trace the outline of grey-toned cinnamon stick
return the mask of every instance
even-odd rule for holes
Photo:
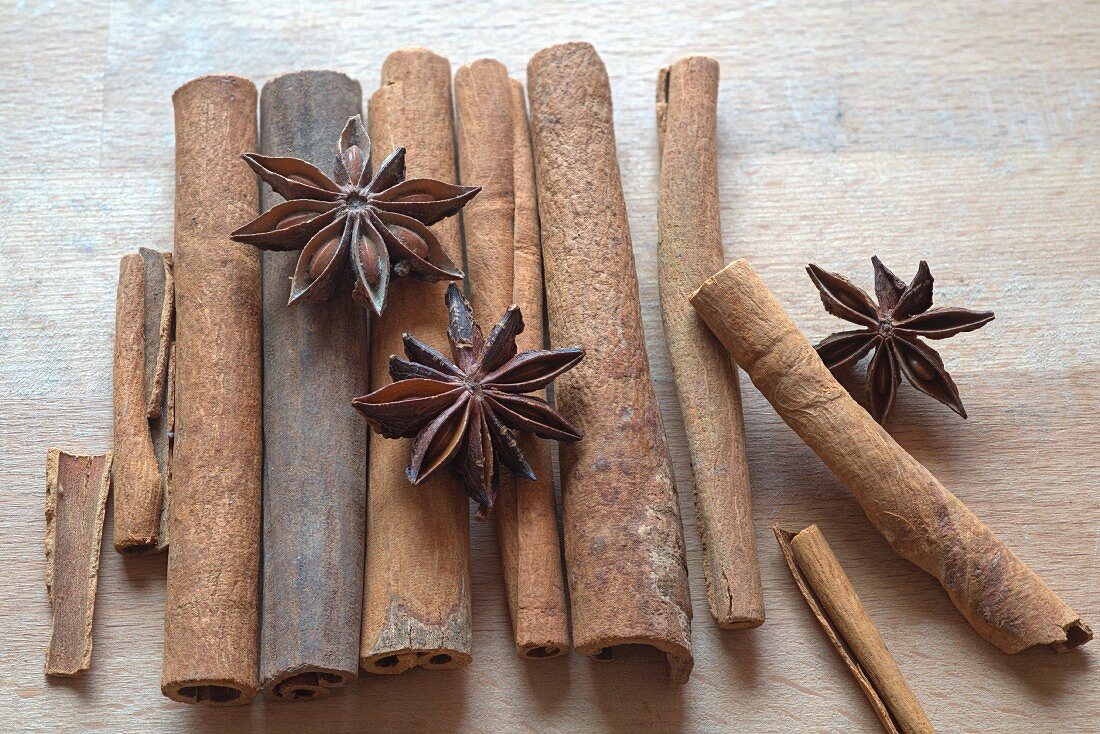
[[[241,153],[256,150],[256,89],[250,81],[234,76],[203,76],[175,91],[176,169],[174,270],[176,283],[176,423],[169,519],[170,530],[162,692],[177,701],[210,705],[246,704],[258,691],[259,584],[262,463],[260,297],[259,257],[254,247],[230,241],[228,233],[258,215],[258,188],[255,176],[240,159]]]
[[[788,565],[802,595],[833,646],[855,678],[887,732],[893,734],[934,734],[934,729],[915,695],[908,685],[886,645],[824,537],[815,524],[797,533],[775,527],[774,531]]]
[[[661,152],[660,191],[658,213],[658,264],[663,323],[690,452],[708,603],[712,615],[721,628],[752,628],[764,622],[764,608],[753,523],[739,378],[733,360],[691,307],[688,297],[705,279],[722,267],[723,259],[719,209],[717,165],[717,101],[719,70],[717,61],[704,57],[687,57],[660,71],[657,93],[658,129]]]
[[[360,663],[364,671],[381,674],[401,673],[413,667],[445,670],[469,663],[471,640],[469,502],[456,476],[441,472],[420,486],[412,486],[406,477],[411,439],[391,440],[372,432],[369,445],[367,544]],[[406,147],[407,178],[425,177],[453,183],[456,179],[450,62],[426,49],[405,49],[390,54],[383,64],[380,87],[369,101],[369,130],[376,164],[397,147]],[[446,349],[447,314],[442,302],[447,283],[428,283],[412,278],[394,278],[384,315],[371,324],[371,389],[389,384],[388,357],[403,352],[402,332],[409,332],[438,349]],[[453,261],[461,263],[461,237],[456,216],[431,227]]]
[[[79,676],[89,668],[92,649],[92,626],[99,567],[101,541],[107,497],[110,489],[111,452],[93,456],[71,454],[52,447],[48,450],[46,476],[46,590],[53,613],[45,665],[45,675],[64,677]]]
[[[580,346],[586,350],[585,360],[555,383],[555,397],[562,415],[585,433],[583,441],[560,446],[567,575],[571,594],[574,643],[580,653],[608,660],[615,645],[645,644],[665,652],[673,682],[687,682],[693,663],[690,638],[691,613],[682,529],[672,471],[650,374],[643,333],[636,272],[615,147],[610,86],[605,67],[591,44],[569,43],[541,50],[528,64],[528,83],[551,342],[553,347]]]
[[[262,254],[264,371],[263,610],[260,653],[260,673],[264,694],[283,700],[306,700],[319,697],[357,677],[363,581],[367,427],[351,406],[350,398],[368,392],[367,313],[351,300],[351,288],[337,288],[330,300],[287,306],[289,284],[300,252],[270,252]],[[260,94],[262,154],[302,158],[327,171],[331,168],[337,140],[348,118],[361,113],[361,89],[357,82],[335,71],[305,71],[281,76],[267,83]],[[283,199],[265,184],[262,188],[262,209],[267,210]]]

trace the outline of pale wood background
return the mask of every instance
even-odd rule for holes
[[[820,523],[933,722],[944,732],[1095,731],[1100,714],[1098,642],[1063,657],[1042,650],[1007,657],[975,635],[933,580],[891,553],[848,494],[748,385],[746,415],[767,615],[764,628],[739,634],[717,630],[706,612],[684,441],[661,331],[654,256],[657,167],[653,98],[657,68],[688,52],[711,54],[722,62],[720,162],[726,255],[747,257],[813,340],[845,326],[824,313],[802,267],[811,260],[871,284],[870,256],[876,252],[906,280],[924,256],[937,278],[938,303],[996,309],[995,323],[940,344],[972,416],[968,422],[904,386],[889,428],[1094,626],[1100,623],[1100,442],[1096,422],[1100,404],[1100,5],[1094,2],[805,2],[585,3],[544,0],[535,11],[497,0],[466,4],[381,1],[370,4],[231,3],[17,2],[0,2],[0,499],[0,729],[5,731],[218,732],[265,731],[877,731],[876,720],[797,595],[769,527]],[[465,671],[366,679],[326,701],[209,711],[170,702],[159,694],[165,565],[162,559],[124,561],[105,544],[96,618],[93,668],[82,681],[50,684],[41,674],[49,615],[43,586],[44,470],[47,445],[98,452],[110,446],[113,307],[118,257],[140,245],[167,248],[172,238],[173,154],[171,92],[193,75],[229,70],[262,82],[283,71],[332,67],[357,77],[369,95],[386,52],[407,45],[428,45],[458,64],[492,54],[523,79],[526,60],[543,45],[577,38],[596,44],[613,81],[619,153],[640,272],[651,360],[681,487],[695,614],[696,673],[684,688],[668,687],[659,657],[634,653],[607,667],[578,657],[522,664],[513,654],[492,528],[474,526],[475,662]]]

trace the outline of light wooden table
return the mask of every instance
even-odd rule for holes
[[[707,53],[721,60],[720,151],[726,252],[748,258],[813,340],[844,326],[824,313],[803,268],[811,260],[871,284],[870,255],[877,253],[906,280],[924,257],[936,275],[938,303],[995,309],[995,323],[940,344],[972,417],[965,422],[905,385],[888,428],[1087,620],[1100,624],[1100,336],[1100,5],[1094,2],[808,2],[586,3],[543,0],[536,11],[496,0],[468,4],[382,1],[371,4],[229,3],[3,2],[0,12],[0,532],[0,730],[145,732],[338,731],[877,731],[872,712],[798,597],[769,525],[820,523],[933,722],[944,732],[1095,731],[1100,713],[1100,642],[1061,657],[1043,650],[1007,657],[975,635],[934,581],[890,552],[848,493],[747,384],[744,398],[768,623],[740,634],[716,630],[706,610],[684,439],[659,320],[655,254],[657,162],[653,99],[657,68],[686,53]],[[658,657],[634,652],[605,667],[577,657],[521,664],[512,651],[496,545],[489,525],[473,527],[475,662],[464,671],[366,679],[324,702],[210,710],[172,703],[159,694],[165,560],[123,560],[104,544],[92,670],[81,681],[50,683],[41,674],[49,617],[43,584],[44,468],[47,445],[97,451],[110,447],[113,308],[118,257],[140,245],[168,248],[172,239],[173,173],[172,90],[191,77],[213,71],[233,71],[262,82],[283,71],[333,67],[358,78],[369,95],[386,52],[425,44],[459,64],[490,54],[522,78],[528,57],[545,44],[580,38],[596,44],[612,76],[620,157],[641,279],[651,360],[680,484],[695,613],[695,673],[684,688],[668,687]]]

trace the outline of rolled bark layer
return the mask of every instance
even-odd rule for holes
[[[744,259],[737,260],[706,281],[691,298],[692,305],[783,419],[854,494],[870,520],[897,553],[938,579],[955,605],[983,638],[1009,654],[1034,646],[1047,645],[1061,652],[1085,643],[1093,637],[1090,628],[988,529],[974,514],[898,444],[837,382],[791,319]]]
[[[173,357],[174,323],[174,273],[171,253],[158,251],[142,247],[138,251],[144,263],[145,277],[145,355],[144,361],[146,406],[153,449],[161,479],[160,515],[156,531],[156,551],[163,551],[168,547],[167,508],[170,488],[174,409],[174,390],[171,383],[174,379]]]
[[[256,249],[230,241],[227,234],[259,213],[256,178],[238,156],[256,149],[256,89],[250,81],[232,76],[205,76],[189,82],[174,93],[176,129],[175,269],[177,305],[176,425],[169,524],[170,536],[162,691],[176,701],[214,705],[244,704],[255,697],[258,687],[258,624],[262,454],[261,417],[260,274]]]
[[[739,376],[728,354],[699,318],[687,300],[696,287],[723,265],[717,170],[717,102],[719,67],[714,59],[690,56],[661,71],[658,81],[657,102],[661,156],[658,237],[659,284],[664,328],[691,457],[697,518],[703,547],[703,566],[710,612],[721,628],[750,628],[764,622],[764,609],[753,522]]]
[[[682,530],[671,466],[650,375],[643,333],[636,272],[615,149],[610,88],[605,68],[593,46],[575,42],[544,49],[533,57],[527,69],[551,342],[554,347],[578,346],[586,349],[586,359],[555,382],[555,396],[562,415],[585,433],[583,441],[560,446],[566,562],[571,594],[574,642],[579,653],[608,660],[615,645],[650,645],[666,653],[671,681],[687,682],[693,663],[690,639],[691,610]]]
[[[935,730],[908,684],[826,540],[815,524],[796,534],[775,526],[775,533],[789,567],[802,595],[833,646],[855,678],[887,732],[891,734],[934,734]]]
[[[163,478],[158,463],[148,419],[145,364],[146,346],[146,268],[142,255],[134,253],[122,257],[116,299],[116,326],[113,379],[114,395],[114,458],[112,469],[114,492],[114,546],[118,552],[127,555],[141,555],[157,551],[163,490]]]
[[[300,253],[270,251],[262,254],[264,372],[263,612],[260,651],[260,674],[264,694],[283,700],[307,700],[323,696],[357,677],[362,605],[366,487],[367,427],[351,405],[350,398],[369,392],[366,312],[351,300],[351,288],[337,288],[330,300],[287,306],[288,288]],[[331,169],[336,141],[349,118],[361,113],[361,89],[357,82],[335,71],[307,71],[280,76],[265,85],[261,95],[261,147],[264,155],[302,158],[324,171]],[[262,188],[262,206],[266,210],[284,200],[265,184]]]
[[[70,454],[51,447],[47,455],[45,516],[46,588],[52,616],[45,666],[46,676],[70,677],[81,675],[90,667],[94,608],[98,578],[101,541],[107,497],[110,489],[112,453],[92,456]]]
[[[470,607],[470,553],[468,500],[456,476],[441,471],[420,486],[411,485],[404,472],[409,463],[411,439],[391,440],[371,432],[369,448],[367,544],[360,663],[365,672],[394,675],[414,667],[445,669],[463,666],[470,661],[471,628]],[[456,177],[450,67],[448,60],[422,48],[392,52],[383,63],[381,85],[369,101],[369,128],[375,165],[397,147],[406,147],[407,178],[425,177],[455,183]],[[410,278],[392,280],[385,314],[371,325],[371,389],[390,383],[388,356],[403,352],[402,333],[406,331],[438,349],[446,349],[447,312],[443,301],[447,283],[429,283]],[[461,262],[461,240],[456,217],[435,224],[432,229],[453,261]]]
[[[480,60],[457,70],[454,86],[458,126],[460,173],[463,184],[482,186],[482,191],[462,212],[472,304],[476,316],[486,330],[513,302],[521,308],[526,328],[516,339],[519,350],[543,349],[543,283],[534,180],[523,87],[509,79],[505,67],[495,60]],[[567,651],[569,640],[549,444],[533,435],[519,435],[520,448],[538,479],[530,481],[502,470],[494,510],[514,639],[519,656],[530,659],[551,658]]]

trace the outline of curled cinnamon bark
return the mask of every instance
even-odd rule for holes
[[[463,218],[472,305],[476,314],[501,314],[513,303],[520,307],[526,328],[516,339],[518,350],[543,349],[543,286],[536,198],[524,93],[520,84],[509,79],[505,67],[497,61],[484,59],[460,68],[454,77],[461,179],[469,185],[482,185],[482,193],[465,208]],[[516,439],[537,479],[530,481],[502,471],[494,509],[515,644],[520,657],[539,659],[557,656],[568,650],[569,638],[549,446],[548,442],[524,433]]]
[[[149,404],[146,391],[145,357],[146,353],[146,270],[142,255],[134,253],[122,257],[116,301],[116,326],[113,379],[114,393],[114,460],[112,464],[112,476],[115,495],[114,508],[114,546],[118,552],[127,555],[141,555],[157,551],[163,490],[163,477],[159,467],[147,413]]]
[[[775,527],[774,531],[788,565],[802,595],[836,651],[855,678],[887,732],[891,734],[934,734],[934,729],[913,692],[908,685],[886,645],[824,537],[815,524],[797,533]]]
[[[569,43],[541,50],[528,64],[528,85],[552,346],[580,346],[586,350],[586,360],[555,383],[555,398],[563,416],[583,431],[585,440],[560,446],[566,556],[576,650],[601,660],[610,659],[613,647],[626,644],[648,645],[665,653],[672,682],[686,683],[693,665],[690,637],[691,612],[683,535],[672,471],[650,374],[643,333],[636,272],[615,147],[610,86],[604,65],[591,44]]]
[[[442,471],[415,488],[404,474],[410,457],[410,439],[388,439],[371,432],[369,446],[367,540],[360,664],[365,672],[394,675],[414,667],[445,670],[469,663],[471,639],[468,500],[457,477]],[[427,177],[451,183],[456,180],[450,65],[446,59],[423,48],[393,51],[383,63],[381,85],[369,101],[369,131],[374,151],[391,151],[404,145],[408,178]],[[371,324],[371,388],[389,384],[388,357],[403,352],[402,333],[410,332],[437,349],[445,349],[447,317],[442,308],[446,283],[429,283],[410,278],[396,278],[392,283],[385,314]],[[434,224],[432,229],[453,262],[461,262],[461,241],[456,217]]]
[[[950,492],[863,410],[836,380],[778,302],[744,259],[737,260],[706,281],[691,297],[691,303],[782,418],[851,490],[871,521],[897,553],[935,577],[981,637],[1009,654],[1043,644],[1062,652],[1092,640],[1092,630],[1020,560],[954,495]]]
[[[296,251],[262,253],[264,368],[263,612],[260,645],[260,672],[264,695],[287,701],[309,700],[325,696],[357,677],[361,620],[365,521],[367,428],[351,406],[348,398],[368,391],[367,311],[353,301],[349,288],[338,288],[329,299],[287,306],[287,294],[299,255]],[[331,165],[337,140],[348,119],[362,111],[360,83],[334,71],[304,71],[280,76],[265,84],[261,94],[261,148],[264,155],[301,158],[323,169]],[[261,193],[265,210],[283,199],[265,184]]]
[[[258,188],[253,175],[238,157],[256,146],[256,89],[250,81],[234,76],[205,76],[187,83],[173,94],[176,125],[175,270],[177,304],[176,431],[173,457],[162,692],[175,701],[219,706],[245,704],[257,694],[262,447],[261,432],[261,305],[259,259],[253,247],[232,242],[227,234],[258,214]]]
[[[101,541],[107,497],[110,489],[112,452],[92,456],[72,454],[50,447],[47,458],[45,519],[46,589],[52,612],[49,643],[46,655],[45,675],[67,677],[82,675],[91,665],[93,615],[98,579]]]
[[[661,162],[658,219],[658,264],[663,323],[691,458],[696,509],[703,550],[703,565],[709,609],[720,627],[751,628],[764,623],[764,608],[753,523],[739,377],[733,361],[686,301],[694,288],[723,265],[718,193],[717,158],[717,101],[719,70],[717,61],[704,57],[688,57],[661,71],[658,81],[657,101]]]

